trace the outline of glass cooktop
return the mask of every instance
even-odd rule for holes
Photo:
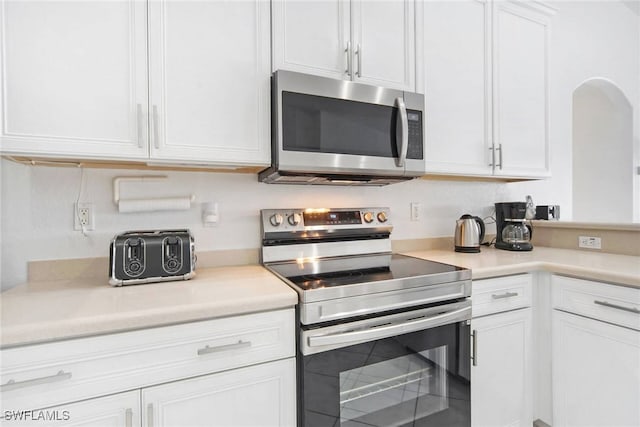
[[[288,281],[296,290],[303,292],[354,285],[360,285],[386,281],[405,281],[409,279],[424,280],[428,277],[431,284],[444,283],[456,280],[470,279],[470,270],[459,267],[398,254],[376,254],[378,255],[351,256],[317,259],[304,259],[283,263],[270,263],[267,267]]]

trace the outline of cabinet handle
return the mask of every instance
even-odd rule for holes
[[[160,148],[159,140],[158,127],[158,110],[156,105],[154,105],[153,108],[153,133],[154,145],[156,149]]]
[[[491,161],[489,164],[490,167],[494,167],[495,165],[495,149],[493,145],[487,149],[491,151]]]
[[[133,425],[133,411],[131,408],[127,408],[125,412],[125,427],[132,427]]]
[[[208,345],[203,348],[197,350],[197,355],[203,355],[220,352],[250,347],[252,342],[248,341],[244,341],[240,340],[236,343],[211,347]]]
[[[502,144],[499,144],[498,148],[496,150],[500,151],[499,152],[499,162],[498,166],[500,170],[502,170],[503,164],[503,153]]]
[[[499,294],[492,294],[492,298],[495,299],[500,299],[513,297],[518,296],[518,293],[516,292],[505,292],[507,293]]]
[[[357,69],[356,76],[360,78],[362,77],[362,46],[359,44],[357,44],[355,55],[357,55],[357,64],[358,68]]]
[[[626,307],[610,303],[606,301],[601,301],[595,300],[594,303],[600,305],[607,307],[625,311],[637,314],[640,314],[640,310],[634,307]]]
[[[352,77],[352,62],[351,47],[351,43],[350,40],[347,44],[346,49],[345,48],[347,66],[346,73],[349,77]]]
[[[139,148],[143,148],[143,140],[144,138],[142,122],[143,124],[143,117],[142,104],[137,104],[137,128],[138,144]]]
[[[147,426],[149,427],[153,427],[154,423],[154,416],[153,403],[149,403],[147,406]]]
[[[478,336],[477,330],[473,330],[471,335],[472,339],[472,355],[471,357],[473,366],[477,366],[477,334]]]
[[[8,391],[26,387],[39,385],[57,382],[70,379],[73,375],[69,372],[65,372],[61,370],[57,374],[49,376],[16,382],[15,380],[11,379],[6,383],[1,385],[0,388],[1,391]]]

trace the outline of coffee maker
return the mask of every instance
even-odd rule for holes
[[[513,251],[531,251],[533,247],[530,241],[532,233],[532,229],[529,225],[525,224],[526,206],[526,202],[508,202],[504,203],[495,203],[496,219],[496,239],[495,248]]]

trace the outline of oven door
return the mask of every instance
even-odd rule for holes
[[[386,176],[419,176],[424,174],[425,166],[422,110],[424,102],[423,95],[327,78],[280,70],[275,73],[273,82],[274,140],[274,162],[278,170],[294,173],[359,174]]]
[[[470,301],[450,304],[322,328],[302,330],[300,336],[299,379],[299,427],[348,426],[377,426],[381,427],[400,426],[470,426]]]

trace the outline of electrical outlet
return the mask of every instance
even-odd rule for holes
[[[82,230],[84,225],[84,231],[90,231],[95,229],[94,207],[92,203],[78,203],[74,205],[74,230]]]
[[[420,220],[420,216],[421,204],[417,202],[413,202],[411,203],[410,204],[410,215],[411,221],[418,221]]]
[[[579,236],[578,240],[579,248],[597,249],[601,249],[601,238],[597,237],[585,236]]]

